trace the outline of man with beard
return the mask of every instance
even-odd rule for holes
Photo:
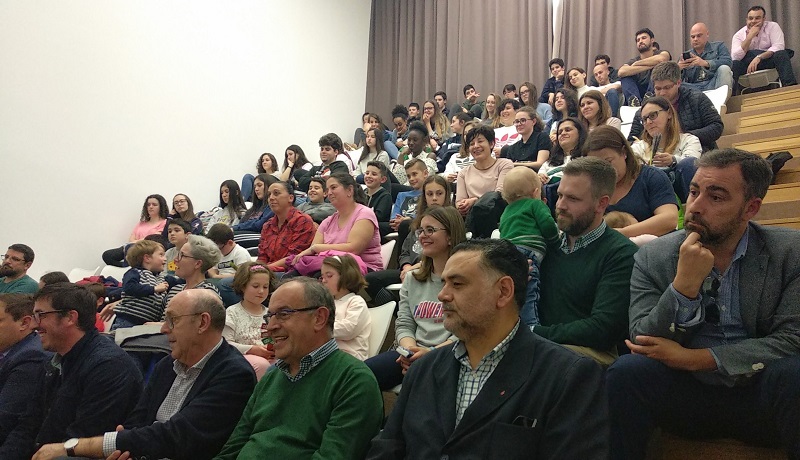
[[[645,98],[653,95],[652,86],[650,76],[653,67],[661,62],[669,61],[671,57],[670,52],[656,49],[653,31],[648,28],[643,28],[636,32],[635,39],[639,56],[632,59],[618,70],[623,93],[629,106],[638,106],[643,104]]]
[[[443,303],[445,328],[459,338],[454,346],[441,347],[427,354],[408,370],[399,397],[383,431],[373,440],[367,459],[493,458],[582,459],[604,459],[608,457],[607,419],[601,368],[591,360],[532,334],[520,321],[519,311],[525,300],[528,270],[526,258],[510,242],[500,239],[474,239],[455,246],[442,274],[444,285],[438,296]]]
[[[29,246],[22,244],[12,244],[3,256],[2,265],[0,268],[0,293],[12,293],[33,294],[38,291],[38,284],[34,279],[27,275],[27,271],[32,265],[34,258],[34,252]]]
[[[644,458],[648,439],[655,426],[695,438],[734,437],[742,440],[784,445],[789,458],[800,459],[800,308],[800,232],[783,228],[766,228],[749,221],[758,213],[772,176],[769,164],[758,155],[735,149],[712,151],[700,157],[686,206],[685,232],[676,232],[646,244],[636,255],[631,282],[630,341],[626,342],[633,354],[623,356],[608,369],[607,380],[612,423],[612,458]]]
[[[561,239],[549,248],[541,267],[541,282],[540,325],[535,326],[533,331],[541,336],[594,359],[603,365],[610,365],[617,357],[617,346],[626,337],[627,313],[630,300],[629,287],[634,254],[638,248],[628,238],[606,225],[602,217],[615,190],[616,173],[612,165],[598,158],[584,157],[570,161],[564,168],[559,186],[556,207],[557,225],[563,233]]]

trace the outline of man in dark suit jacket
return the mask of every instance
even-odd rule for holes
[[[607,385],[611,415],[612,458],[644,458],[648,438],[656,425],[683,435],[700,438],[731,437],[762,443],[784,444],[791,458],[800,458],[800,278],[800,231],[780,228],[766,228],[748,221],[758,212],[771,180],[771,167],[761,156],[734,149],[711,151],[700,158],[686,206],[685,229],[650,242],[637,252],[631,282],[630,339],[627,343],[633,354],[622,356],[608,370]]]
[[[235,426],[255,386],[255,372],[239,351],[225,341],[221,336],[225,323],[225,310],[219,297],[209,290],[193,289],[181,292],[172,299],[166,310],[162,331],[169,339],[173,359],[164,359],[159,362],[138,404],[123,426],[101,436],[71,440],[66,443],[71,445],[69,455],[94,458],[116,456],[123,452],[137,458],[210,459],[219,452]],[[60,443],[42,447],[48,454],[40,457],[46,459],[65,454]]]
[[[0,446],[4,443],[9,433],[13,430],[28,404],[36,395],[38,383],[43,375],[43,363],[47,356],[43,349],[39,336],[35,333],[33,323],[33,297],[28,294],[0,294]]]
[[[519,308],[524,303],[528,273],[527,259],[506,240],[471,240],[458,245],[446,265],[442,277],[446,283],[438,297],[444,304],[444,327],[459,338],[454,347],[440,347],[418,360],[405,377],[401,393],[384,429],[373,441],[367,459],[479,458],[484,459],[605,459],[608,455],[608,422],[602,370],[594,361],[535,335],[519,321]]]

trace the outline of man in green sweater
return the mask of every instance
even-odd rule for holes
[[[38,291],[38,284],[34,279],[27,275],[27,271],[32,265],[34,258],[34,252],[29,246],[22,244],[12,244],[2,257],[2,266],[0,266],[0,293],[14,293],[33,294]]]
[[[307,278],[295,278],[281,286],[273,293],[266,316],[268,336],[274,341],[275,356],[279,358],[258,384],[229,440],[215,459],[224,460],[243,458],[278,458],[282,459],[305,458],[344,459],[364,458],[370,439],[377,434],[383,417],[382,397],[373,374],[363,362],[339,350],[332,336],[335,314],[334,299],[320,282]]]
[[[540,313],[541,325],[534,327],[535,333],[591,358],[606,366],[612,363],[617,357],[616,345],[626,338],[630,297],[630,280],[637,247],[626,237],[606,225],[602,218],[615,189],[616,173],[612,165],[598,158],[582,157],[569,162],[563,170],[563,177],[558,189],[558,200],[556,206],[557,225],[563,233],[561,240],[549,247],[541,268],[542,275]]]

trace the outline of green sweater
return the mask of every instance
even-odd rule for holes
[[[236,427],[222,450],[214,459],[346,459],[364,458],[370,441],[378,432],[383,416],[382,397],[373,374],[365,364],[338,349],[297,382],[291,383],[283,372],[276,368],[269,370],[257,385]]]
[[[601,236],[587,247],[566,255],[560,248],[560,242],[551,246],[541,268],[541,298],[539,309],[541,325],[535,327],[534,332],[557,343],[583,346],[603,351],[609,350],[627,336],[630,299],[630,280],[637,247],[627,237],[608,227]]]
[[[547,244],[554,244],[560,242],[558,229],[548,207],[543,201],[530,198],[523,198],[509,204],[502,213],[499,226],[501,238],[506,239],[518,246],[522,246],[543,256],[547,251]]]

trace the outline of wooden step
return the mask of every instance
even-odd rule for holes
[[[777,98],[780,99],[781,95],[786,96],[786,93],[791,94],[795,92],[800,91],[800,87],[796,86],[790,86],[764,91],[735,96],[730,98],[726,101],[727,113],[741,112],[746,104],[749,110],[755,109],[752,105],[757,105],[764,102],[773,101]]]
[[[739,120],[744,117],[748,117],[762,115],[768,115],[774,113],[776,109],[770,108],[758,109],[749,110],[746,112],[742,112],[726,113],[721,116],[723,121],[724,126],[723,135],[739,134]],[[796,110],[800,113],[800,102],[796,103],[790,103],[780,109],[782,110]],[[765,127],[766,129],[770,129],[772,127]]]
[[[761,209],[754,219],[755,221],[794,218],[800,216],[800,183],[792,184],[779,184],[770,186],[770,187],[762,203]]]
[[[777,219],[759,220],[755,220],[760,224],[766,226],[777,226],[800,230],[800,216],[796,217],[793,217]]]
[[[751,133],[734,134],[720,137],[717,142],[719,148],[734,147],[753,152],[771,152],[785,150],[789,150],[795,146],[800,147],[800,125],[786,128],[769,129]],[[750,150],[753,148],[757,148],[760,150]],[[758,146],[758,147],[746,147],[744,146]],[[773,146],[785,146],[776,148]]]
[[[800,125],[800,109],[783,109],[772,111],[766,114],[750,115],[750,112],[741,112],[742,116],[739,120],[738,134],[758,132],[775,129],[789,128]]]

